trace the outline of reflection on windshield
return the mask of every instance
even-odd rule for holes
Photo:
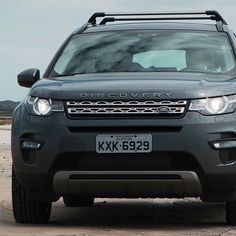
[[[51,77],[56,76],[62,76],[78,74],[114,72],[154,72],[165,71],[176,72],[180,71],[185,72],[222,73],[232,71],[235,67],[235,61],[233,53],[227,37],[224,33],[214,32],[204,32],[192,31],[184,32],[170,30],[164,31],[151,31],[147,30],[143,32],[129,32],[123,31],[119,32],[99,33],[91,33],[74,36],[70,41],[57,61],[50,75]]]

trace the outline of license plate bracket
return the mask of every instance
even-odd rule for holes
[[[152,150],[152,135],[150,134],[105,134],[103,135],[97,135],[96,138],[96,152],[99,153],[150,153]]]

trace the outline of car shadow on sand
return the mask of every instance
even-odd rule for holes
[[[225,204],[207,204],[195,199],[192,200],[134,200],[136,201],[128,200],[110,200],[106,201],[100,200],[96,201],[94,207],[76,208],[69,208],[63,205],[61,201],[54,206],[51,221],[51,225],[60,226],[81,226],[101,228],[122,228],[149,229],[173,227],[178,228],[187,227],[198,227],[200,226],[205,227],[226,226],[225,221]]]

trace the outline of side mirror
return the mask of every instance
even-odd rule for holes
[[[40,71],[37,69],[29,69],[25,70],[19,74],[17,76],[18,83],[20,86],[29,88],[33,86],[32,85],[40,79]]]

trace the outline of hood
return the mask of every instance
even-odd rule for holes
[[[201,73],[165,73],[103,73],[78,75],[48,79],[43,79],[37,82],[31,89],[30,94],[31,96],[61,100],[96,100],[103,99],[110,100],[127,99],[131,100],[144,99],[192,99],[210,97],[225,95],[236,93],[236,81],[231,76],[219,75],[208,75]]]

